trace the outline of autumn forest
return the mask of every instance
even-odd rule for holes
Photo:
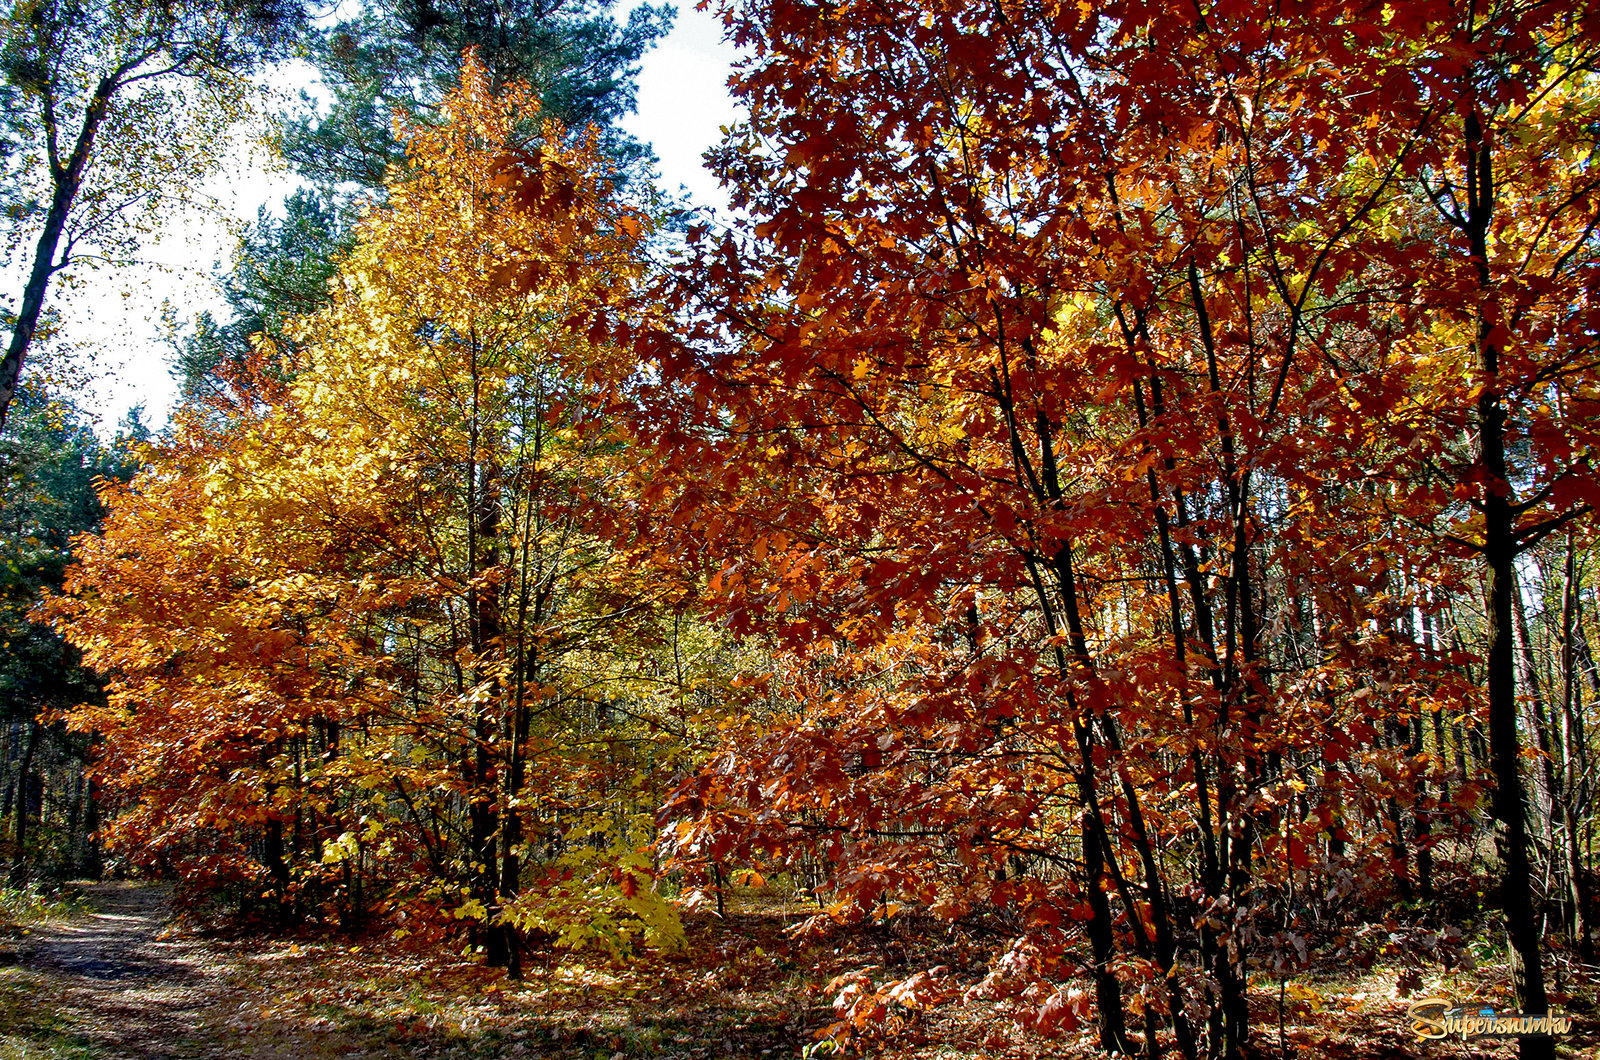
[[[575,966],[726,978],[730,938],[760,939],[800,1005],[773,1055],[1257,1057],[1590,1055],[1600,977],[1595,821],[1600,735],[1600,167],[1600,11],[1569,0],[727,0],[720,18],[744,56],[730,89],[747,114],[705,158],[733,204],[718,215],[659,188],[650,147],[621,131],[639,60],[671,25],[670,8],[376,0],[353,15],[269,3],[21,0],[6,12],[0,176],[10,252],[1,379],[0,850],[14,899],[101,878],[169,885],[176,916],[268,947],[358,943],[461,967],[517,997]],[[247,231],[220,283],[229,312],[170,313],[171,368],[183,394],[168,426],[94,433],[59,356],[74,267],[125,260],[183,185],[220,166],[250,78],[291,56],[318,68],[328,98],[275,117],[274,146],[301,188]],[[1510,1016],[1561,1016],[1553,1032],[1426,1032],[1424,997]],[[1361,1054],[1347,1026],[1358,1017],[1392,1037]],[[593,1055],[671,1055],[673,1039]]]

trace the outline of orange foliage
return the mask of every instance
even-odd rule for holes
[[[74,711],[67,722],[102,736],[101,777],[132,802],[109,835],[130,853],[178,858],[193,884],[238,877],[282,916],[333,909],[354,923],[377,909],[410,934],[462,922],[492,962],[517,970],[523,937],[618,950],[640,940],[672,944],[677,922],[653,889],[647,813],[628,717],[607,720],[612,701],[630,701],[640,717],[664,701],[646,671],[681,584],[638,577],[626,547],[602,543],[594,527],[618,524],[620,442],[594,412],[632,371],[627,355],[593,331],[593,315],[633,281],[645,218],[612,198],[593,132],[578,137],[545,119],[525,86],[491,98],[481,68],[469,60],[440,125],[407,129],[412,166],[361,224],[358,245],[341,264],[326,308],[294,326],[301,359],[286,387],[238,387],[241,400],[181,423],[130,487],[107,494],[112,514],[102,539],[86,539],[64,595],[49,606],[56,622],[111,681],[107,708]]]
[[[658,483],[662,537],[708,563],[713,607],[734,629],[769,634],[788,652],[773,681],[774,716],[729,735],[718,758],[678,792],[675,849],[685,865],[752,856],[823,861],[835,900],[817,924],[923,910],[951,920],[991,914],[1016,937],[984,986],[1043,1025],[1065,1025],[1058,982],[1089,975],[1102,1049],[1234,1056],[1246,1049],[1250,968],[1295,966],[1328,905],[1347,893],[1419,886],[1420,860],[1462,817],[1482,777],[1452,768],[1441,722],[1475,726],[1482,699],[1445,624],[1452,601],[1471,593],[1483,497],[1515,490],[1528,537],[1587,513],[1597,482],[1577,440],[1592,437],[1594,221],[1600,194],[1582,125],[1596,116],[1592,26],[1570,5],[1478,8],[1465,4],[1052,4],[835,6],[760,0],[729,7],[729,26],[757,56],[737,80],[753,119],[716,159],[754,235],[691,233],[693,332],[650,340],[671,384],[651,411],[665,460],[694,468],[675,490]],[[1510,483],[1473,451],[1486,387],[1496,387],[1523,447]],[[1496,195],[1487,261],[1463,218],[1484,137],[1493,137]],[[1499,376],[1486,378],[1477,353],[1485,342],[1503,351]]]

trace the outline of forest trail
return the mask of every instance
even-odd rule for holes
[[[383,943],[354,944],[327,938],[280,939],[222,937],[173,924],[170,885],[108,881],[79,885],[88,907],[78,915],[37,925],[27,934],[1,943],[0,990],[0,1060],[319,1060],[323,1058],[519,1060],[526,1057],[687,1060],[736,1057],[770,1060],[796,1054],[809,1037],[799,1031],[806,1001],[785,996],[777,960],[749,938],[732,939],[723,953],[749,974],[764,970],[776,980],[755,992],[735,974],[728,983],[705,971],[680,991],[664,968],[540,966],[522,983],[513,983],[470,958],[426,958]]]
[[[148,1060],[195,1060],[213,1057],[322,1056],[329,1041],[307,1041],[306,1028],[241,1023],[239,1014],[249,1008],[252,995],[237,957],[208,939],[170,929],[171,887],[152,883],[108,882],[81,885],[89,910],[75,918],[43,924],[19,942],[20,980],[7,984],[15,995],[12,1012],[24,1014],[27,1028],[0,1027],[0,1057],[62,1056]],[[13,1037],[18,1028],[31,1033]]]
[[[417,1041],[402,1042],[371,1022],[356,1027],[338,1026],[336,1021],[307,1019],[295,1011],[274,1012],[272,1002],[298,983],[299,975],[263,976],[260,964],[273,958],[259,946],[224,941],[171,927],[171,887],[153,883],[108,882],[79,885],[89,904],[86,912],[70,919],[45,923],[17,942],[19,965],[7,970],[7,1004],[0,1008],[0,1060],[197,1060],[219,1058],[391,1057],[450,1054]]]
[[[29,1036],[12,1037],[19,1028],[4,1028],[6,1054],[21,1056],[67,1053],[149,1060],[212,1055],[200,1015],[220,1000],[225,991],[224,978],[199,940],[174,938],[165,926],[170,913],[170,888],[161,885],[111,882],[83,886],[90,909],[80,916],[37,926],[19,944],[21,981],[12,983],[13,1004],[27,1017]]]

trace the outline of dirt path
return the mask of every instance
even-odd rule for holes
[[[249,948],[170,928],[170,888],[154,883],[112,883],[83,884],[90,910],[78,917],[38,927],[16,944],[21,960],[4,981],[6,1005],[0,1007],[0,1060],[206,1060],[245,1057],[267,1060],[332,1056],[387,1057],[402,1055],[380,1028],[363,1027],[364,1034],[274,1015],[267,1006],[282,986],[262,976]]]
[[[81,1054],[141,1060],[172,1060],[225,1055],[224,1045],[202,1027],[203,1013],[222,1002],[231,991],[224,974],[200,940],[170,937],[166,930],[170,896],[167,888],[155,884],[101,883],[84,887],[91,908],[82,916],[36,928],[22,943],[20,970],[28,975],[29,1014],[51,1032],[48,1048],[38,1047],[42,1055],[60,1054],[67,1046]]]
[[[422,957],[380,944],[355,945],[329,937],[225,939],[170,926],[170,889],[151,883],[83,884],[90,908],[70,920],[50,923],[8,943],[21,963],[0,967],[0,1060],[331,1060],[336,1057],[375,1060],[519,1060],[538,1057],[566,1060],[719,1060],[725,1056],[769,1060],[794,1055],[806,1041],[786,991],[750,995],[737,974],[722,982],[703,968],[693,968],[689,984],[675,984],[689,969],[547,968],[516,984],[466,958]],[[746,956],[775,976],[778,959],[745,939]]]

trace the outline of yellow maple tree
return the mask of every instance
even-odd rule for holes
[[[673,945],[681,934],[674,911],[657,893],[648,846],[662,793],[653,764],[683,752],[670,719],[716,645],[682,637],[685,584],[644,573],[626,536],[626,444],[601,413],[630,377],[632,361],[607,339],[610,307],[637,282],[648,217],[616,198],[593,131],[577,134],[544,117],[525,85],[494,96],[470,56],[439,124],[405,128],[411,159],[339,268],[327,307],[294,326],[298,352],[257,351],[293,382],[244,381],[266,395],[221,428],[190,421],[130,488],[109,495],[113,513],[103,539],[85,541],[66,596],[50,605],[57,622],[111,680],[107,708],[79,710],[68,722],[103,734],[105,775],[132,800],[115,833],[130,847],[185,855],[189,866],[260,888],[282,915],[327,906],[356,921],[381,909],[409,934],[465,924],[471,944],[516,974],[526,937],[561,946]]]

